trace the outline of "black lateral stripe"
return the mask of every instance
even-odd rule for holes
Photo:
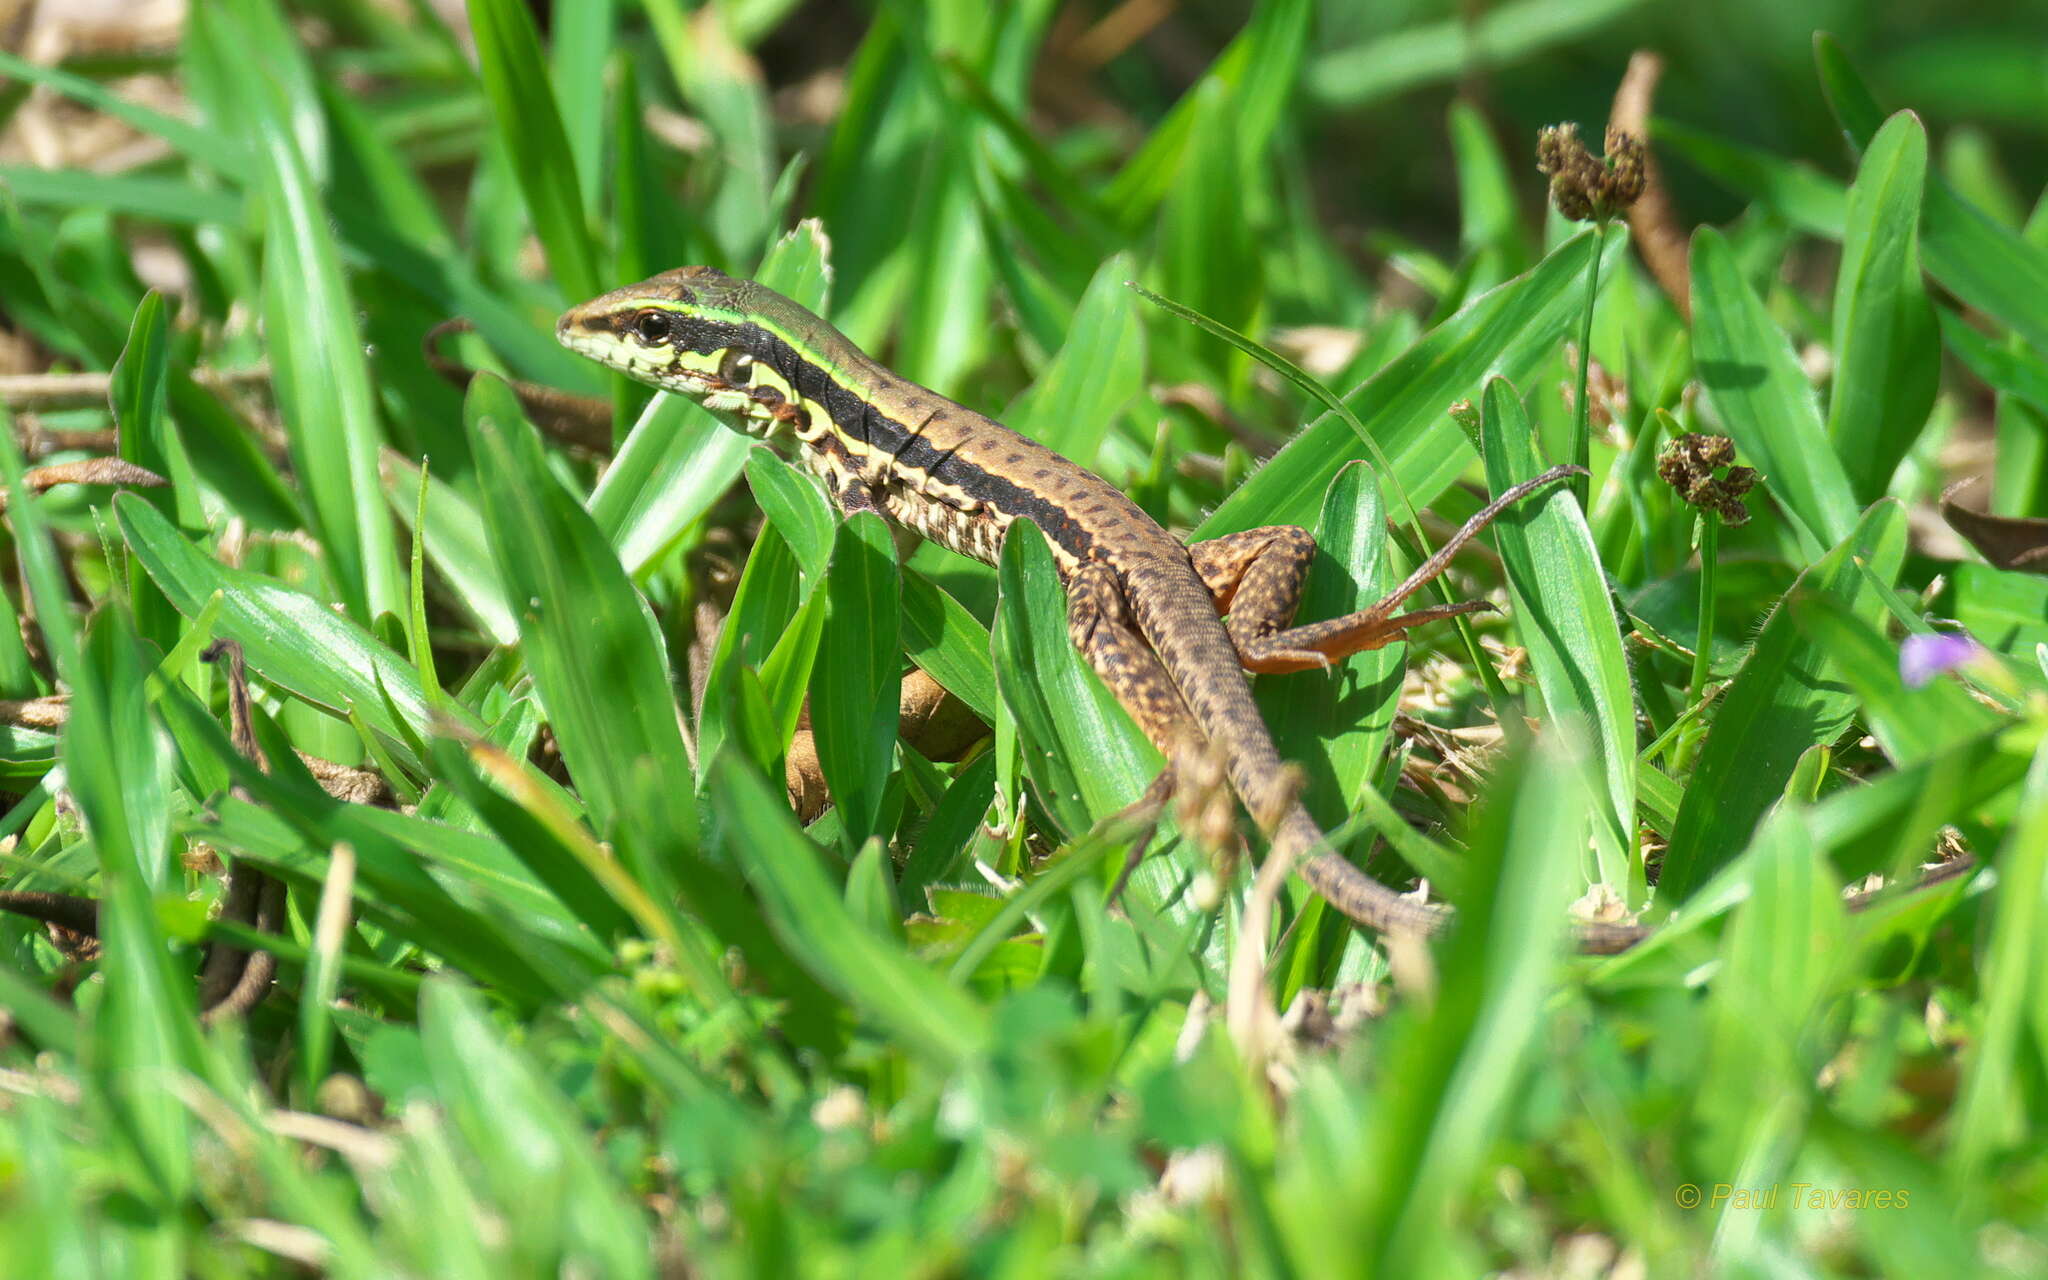
[[[880,410],[870,400],[850,390],[776,334],[757,324],[695,321],[688,326],[689,350],[703,355],[736,347],[770,363],[799,396],[824,406],[841,435],[862,441],[871,449],[886,452],[902,464],[955,487],[1007,516],[1032,520],[1046,536],[1076,558],[1085,558],[1095,546],[1095,538],[1064,506],[1036,492],[956,456],[957,447],[940,451],[921,435],[924,424],[915,432]]]
[[[939,409],[935,406],[915,428],[905,428],[904,438],[899,446],[891,451],[891,457],[897,465],[901,466],[903,451],[913,443],[922,439],[922,433],[939,413]]]

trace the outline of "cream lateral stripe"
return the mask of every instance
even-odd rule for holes
[[[848,431],[838,432],[848,453],[857,458],[879,460],[884,477],[903,476],[911,479],[920,494],[970,514],[980,511],[983,504],[960,486],[937,479],[926,470],[902,462],[897,454],[873,446],[870,442]],[[841,390],[872,406],[886,397],[821,354],[811,333],[798,338],[768,317],[754,314],[746,320],[787,345],[800,359],[835,383]],[[801,403],[813,422],[812,432],[798,432],[799,439],[812,440],[822,424],[831,423],[830,411],[817,400],[806,398]],[[715,377],[724,356],[724,350],[704,355],[684,353],[685,369],[701,370]],[[766,361],[758,361],[754,364],[756,385],[769,380],[789,399],[796,400],[795,391]],[[892,419],[910,436],[918,439],[940,411],[936,406],[924,414],[914,429],[892,414]],[[1010,517],[997,512],[998,517],[1006,528]],[[686,308],[670,307],[676,314],[687,314]]]

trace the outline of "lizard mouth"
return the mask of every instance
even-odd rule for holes
[[[666,346],[643,346],[624,336],[609,313],[593,313],[581,308],[565,313],[557,322],[556,339],[562,346],[647,385],[697,401],[729,425],[747,435],[768,439],[783,421],[777,410],[782,398],[777,394],[769,397],[762,388],[736,384],[712,370],[687,364]]]

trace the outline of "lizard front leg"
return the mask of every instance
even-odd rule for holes
[[[1219,613],[1228,615],[1227,627],[1246,670],[1269,674],[1324,668],[1351,654],[1385,646],[1416,626],[1492,607],[1483,601],[1467,601],[1394,613],[1401,604],[1447,568],[1453,556],[1505,509],[1537,489],[1579,471],[1564,465],[1513,487],[1475,514],[1401,584],[1373,605],[1340,618],[1290,627],[1315,549],[1313,536],[1297,526],[1266,526],[1188,545],[1194,567],[1209,589]]]

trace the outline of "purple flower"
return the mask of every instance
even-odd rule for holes
[[[1961,631],[1910,635],[1905,638],[1900,648],[1900,676],[1907,689],[1918,689],[1928,684],[1938,675],[1956,669],[1983,653],[1982,647],[1966,633]]]

